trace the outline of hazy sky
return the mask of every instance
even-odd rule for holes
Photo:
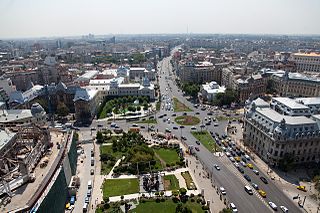
[[[320,34],[320,0],[0,0],[0,38],[34,37],[45,36],[59,36],[82,35],[91,33],[96,35],[109,34],[168,33],[186,33],[187,29],[192,33],[240,33],[279,34]]]

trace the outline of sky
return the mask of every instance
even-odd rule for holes
[[[320,0],[0,0],[0,38],[20,38],[61,36],[74,36],[91,34],[98,35],[121,34],[187,33],[256,34],[320,34]]]

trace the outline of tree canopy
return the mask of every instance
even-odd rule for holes
[[[232,103],[237,101],[237,94],[234,90],[230,89],[226,89],[225,93],[220,93],[216,94],[215,99],[214,97],[213,104],[216,105],[221,106],[226,105],[230,105]]]

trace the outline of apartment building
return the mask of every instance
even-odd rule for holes
[[[178,76],[182,82],[201,83],[209,82],[214,81],[220,81],[220,74],[219,70],[215,69],[215,66],[210,62],[204,61],[196,63],[195,63],[191,61],[181,61],[179,65],[177,74]]]

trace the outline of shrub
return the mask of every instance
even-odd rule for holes
[[[198,197],[202,197],[202,194],[200,193],[199,192]]]
[[[165,202],[165,198],[161,198],[161,202]]]
[[[180,202],[179,201],[179,199],[177,197],[173,197],[172,199],[174,203]]]
[[[181,195],[186,195],[187,191],[185,188],[180,188],[179,191]]]
[[[204,210],[209,210],[209,206],[205,205],[203,205],[202,208]]]
[[[195,199],[193,198],[190,199],[191,202],[195,202]]]
[[[170,167],[170,164],[168,163],[166,163],[166,167]]]
[[[202,200],[201,203],[203,205],[207,204],[206,203],[205,200]]]
[[[191,199],[192,198],[195,196],[192,192],[190,195]]]
[[[124,205],[125,203],[126,202],[122,200],[120,203],[120,205]]]
[[[160,198],[156,198],[156,202],[159,203],[160,202]]]
[[[160,195],[163,196],[164,194],[163,190],[162,192],[161,190]]]
[[[121,195],[120,199],[121,198],[122,201],[124,199],[124,195]]]
[[[154,195],[159,196],[159,192],[158,191],[154,193],[156,194]]]
[[[172,193],[173,196],[178,196],[179,194],[180,193],[176,190],[172,191]]]
[[[197,198],[197,203],[198,203],[202,202],[202,198]]]

